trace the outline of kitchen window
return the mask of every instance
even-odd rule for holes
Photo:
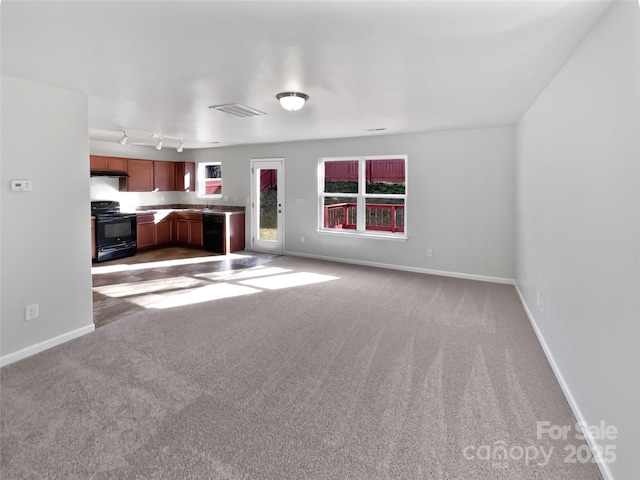
[[[320,158],[318,170],[319,212],[319,231],[347,235],[373,236],[382,238],[407,239],[407,220],[406,209],[407,187],[407,155],[393,155],[391,156],[340,157]]]
[[[197,177],[198,181],[198,197],[205,198],[222,198],[222,185],[221,162],[206,162],[198,164],[198,173]]]

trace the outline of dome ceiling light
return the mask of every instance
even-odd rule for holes
[[[305,103],[309,98],[309,96],[303,93],[295,92],[283,92],[276,95],[276,97],[279,101],[281,105],[285,110],[294,111],[300,110],[305,104]]]

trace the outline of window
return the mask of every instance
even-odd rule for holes
[[[198,167],[198,197],[209,198],[221,198],[222,190],[221,162],[210,162],[208,163],[200,163]]]
[[[394,238],[406,238],[406,213],[405,209],[407,190],[406,174],[407,170],[407,157],[403,155],[386,156],[331,158],[320,158],[318,171],[319,181],[319,230],[327,232],[373,235]]]

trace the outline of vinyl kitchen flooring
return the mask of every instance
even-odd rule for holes
[[[93,264],[92,275],[94,325],[98,328],[112,322],[125,319],[136,312],[147,309],[179,306],[181,302],[190,303],[208,299],[212,295],[224,295],[224,291],[220,288],[220,281],[226,275],[268,263],[275,255],[252,252],[239,252],[228,255],[220,255],[202,250],[178,247],[171,247],[139,253],[131,257]],[[214,292],[210,289],[213,285],[217,285]]]

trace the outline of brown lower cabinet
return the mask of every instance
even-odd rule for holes
[[[159,246],[168,245],[172,243],[174,237],[173,232],[173,220],[172,215],[168,215],[168,216],[161,220],[155,225],[156,241],[156,245]]]
[[[137,214],[137,235],[138,249],[142,251],[154,248],[176,244],[189,247],[204,248],[203,227],[203,213],[191,212],[179,212],[173,212],[158,220],[154,214]],[[245,231],[244,227],[245,213],[225,215],[222,250],[219,252],[226,254],[245,249]]]
[[[155,229],[155,215],[153,214],[137,215],[137,249],[142,250],[152,248],[156,246]]]
[[[199,247],[203,247],[203,235],[202,214],[198,213],[190,213],[174,212],[174,216],[176,223],[177,237],[176,239],[178,243],[185,245]]]
[[[171,244],[174,238],[173,231],[173,219],[171,214],[156,222],[155,214],[139,214],[137,217],[137,236],[138,250],[146,250]]]

